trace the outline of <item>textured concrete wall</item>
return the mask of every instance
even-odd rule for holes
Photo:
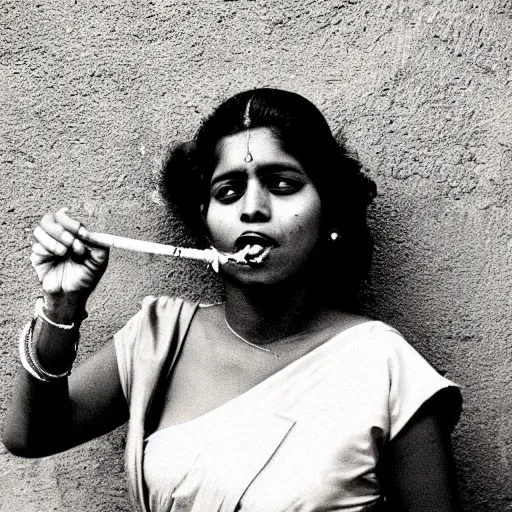
[[[512,310],[511,305],[512,263],[512,138],[512,4],[510,0],[395,0],[239,1],[3,0],[0,6],[0,144],[1,186],[0,405],[2,418],[18,365],[16,343],[20,327],[29,317],[38,290],[28,259],[32,228],[45,211],[66,205],[90,227],[151,240],[188,242],[181,228],[167,216],[154,191],[161,153],[166,143],[190,137],[200,121],[220,100],[242,89],[268,85],[294,90],[313,100],[325,113],[334,131],[342,129],[379,186],[380,194],[371,212],[377,247],[374,268],[366,294],[368,311],[400,328],[414,346],[448,376],[461,384],[466,405],[453,439],[466,511],[512,511]],[[123,429],[57,457],[33,461],[15,459],[0,448],[0,511],[129,511],[123,473]],[[118,329],[137,308],[141,297],[152,292],[216,298],[220,286],[202,266],[140,255],[114,253],[108,274],[92,299],[80,353],[81,360]]]

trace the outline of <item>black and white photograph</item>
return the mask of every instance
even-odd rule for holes
[[[0,220],[0,512],[512,512],[512,0],[153,0],[0,0],[0,174],[3,178]]]

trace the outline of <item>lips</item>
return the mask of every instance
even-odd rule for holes
[[[279,245],[276,240],[269,236],[262,233],[256,232],[244,232],[235,242],[235,247],[239,250],[249,245],[249,246],[258,245],[265,248],[268,247],[276,247]]]

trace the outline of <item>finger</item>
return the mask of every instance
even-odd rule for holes
[[[45,278],[50,272],[52,265],[49,263],[43,263],[33,267],[39,280],[42,283]]]
[[[41,226],[37,226],[34,230],[33,235],[39,244],[45,249],[54,255],[63,256],[67,253],[68,248],[60,242],[48,234]]]
[[[51,253],[38,243],[33,245],[33,249],[30,258],[31,263],[38,273],[37,267],[44,265],[46,269],[47,264],[52,266],[55,258],[55,254]]]
[[[73,242],[72,247],[75,253],[79,254],[77,255],[82,255],[86,252],[86,248],[85,246],[79,239],[75,238]]]
[[[32,252],[30,256],[30,259],[31,263],[34,267],[38,265],[47,261],[47,257],[40,255],[34,252]]]
[[[92,270],[96,269],[105,265],[108,261],[109,253],[108,249],[99,248],[93,247],[89,247],[89,259],[84,262],[88,268]]]
[[[65,229],[73,235],[75,235],[73,238],[72,247],[75,253],[79,255],[83,255],[86,251],[86,248],[82,241],[75,237],[77,234],[81,226],[80,222],[72,218],[67,215],[69,208],[62,208],[55,213],[55,220]]]
[[[69,208],[62,208],[55,213],[55,220],[60,224],[68,231],[74,235],[77,235],[81,224],[78,220],[71,218],[67,213]]]
[[[32,253],[42,257],[53,258],[54,258],[54,254],[45,249],[40,243],[37,242],[33,244],[32,249]]]
[[[52,269],[53,265],[52,261],[46,261],[43,256],[40,256],[32,252],[30,259],[32,265],[34,269],[39,280],[42,281],[45,275]]]
[[[44,231],[60,243],[68,248],[72,246],[75,239],[74,235],[66,229],[63,225],[59,223],[54,214],[50,213],[43,216],[40,224]]]

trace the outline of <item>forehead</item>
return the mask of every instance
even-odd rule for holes
[[[302,170],[302,166],[297,159],[283,149],[281,141],[270,128],[260,127],[255,129],[251,129],[232,135],[224,137],[218,142],[216,149],[216,164],[214,175],[231,170],[241,170],[253,167],[273,165],[277,166],[281,164],[290,167],[295,167],[299,170]],[[253,158],[251,162],[245,162],[245,158],[249,151]]]

